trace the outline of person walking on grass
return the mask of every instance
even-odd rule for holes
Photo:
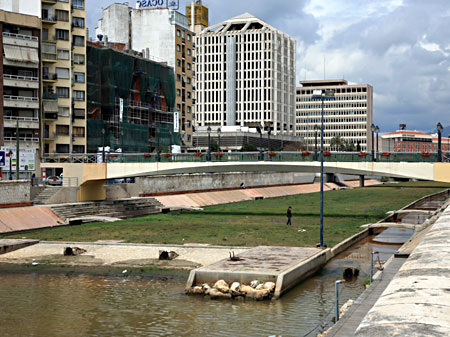
[[[292,215],[292,209],[290,205],[287,210],[287,221],[286,225],[292,225],[291,219]]]

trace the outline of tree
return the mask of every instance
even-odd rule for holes
[[[211,139],[210,145],[211,147],[211,152],[218,152],[218,145],[215,139]]]
[[[246,144],[242,146],[241,151],[242,152],[257,152],[258,150],[258,149],[255,145],[251,144]]]
[[[330,148],[335,150],[336,151],[340,151],[341,149],[344,145],[343,141],[340,136],[334,136],[330,141]]]

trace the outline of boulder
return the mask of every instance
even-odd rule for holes
[[[264,283],[264,288],[270,291],[270,292],[274,292],[276,285],[274,282],[268,282]]]
[[[251,286],[245,285],[240,285],[240,288],[239,289],[241,293],[245,294],[255,291]]]
[[[266,289],[262,289],[264,290],[254,290],[251,292],[247,293],[246,297],[249,298],[256,300],[262,300],[270,297],[270,291]]]
[[[211,288],[208,293],[211,299],[219,299],[223,298],[230,299],[232,298],[231,294],[222,292],[217,289],[213,288]]]
[[[196,287],[192,288],[192,294],[199,294],[203,295],[204,293],[204,292],[203,288],[199,286],[194,286]]]
[[[213,288],[218,290],[222,292],[223,293],[229,293],[229,287],[227,283],[223,280],[219,280],[214,284]]]
[[[258,285],[262,283],[262,282],[258,280],[255,280],[251,282],[250,285],[252,288],[256,288]]]
[[[262,284],[260,284],[254,289],[257,290],[264,290],[265,289],[264,284],[260,283]]]
[[[236,296],[241,295],[240,290],[240,283],[238,282],[233,282],[230,288],[230,293],[234,296]]]

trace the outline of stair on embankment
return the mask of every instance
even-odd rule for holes
[[[56,186],[46,186],[46,187],[42,189],[42,191],[37,194],[32,200],[35,205],[43,205],[47,203],[61,188],[62,187]]]
[[[144,216],[161,212],[161,209],[165,207],[157,200],[153,198],[132,198],[130,199],[124,199],[108,201],[89,202],[55,205],[49,206],[52,211],[62,219],[67,222],[71,219],[93,216],[100,216],[112,218],[118,218],[123,219]]]

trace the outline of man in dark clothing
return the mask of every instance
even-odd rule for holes
[[[286,225],[292,225],[291,219],[292,215],[291,206],[289,206],[287,210],[287,217],[288,219]]]

